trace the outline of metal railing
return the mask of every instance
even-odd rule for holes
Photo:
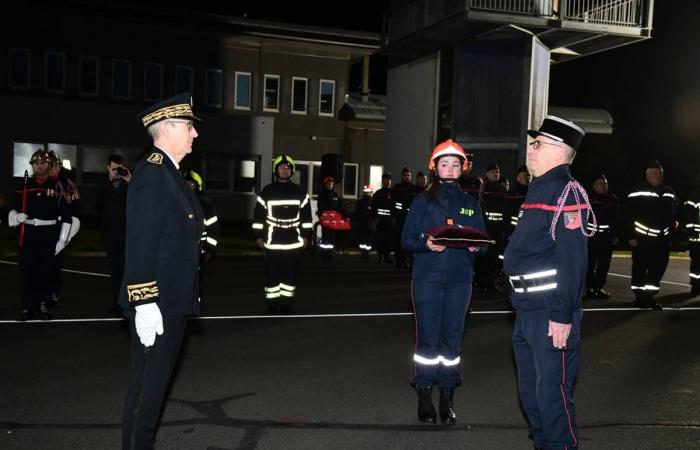
[[[642,26],[642,16],[644,4],[644,0],[567,0],[562,2],[562,17],[566,20],[608,25],[626,26],[637,27]]]
[[[549,16],[553,15],[553,6],[554,0],[469,0],[470,7],[476,9],[513,14],[519,14],[545,16]]]

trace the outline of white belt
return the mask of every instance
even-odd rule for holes
[[[46,226],[55,225],[58,221],[54,220],[32,219],[27,219],[24,223],[28,225],[37,226]]]

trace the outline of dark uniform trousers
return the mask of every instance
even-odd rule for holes
[[[660,282],[666,270],[669,261],[670,251],[670,240],[665,238],[655,238],[637,237],[638,245],[632,249],[632,278],[631,283],[632,289],[636,296],[644,295],[650,299],[660,291]]]
[[[418,386],[431,386],[436,382],[441,387],[454,387],[461,384],[461,376],[459,372],[459,363],[466,313],[471,295],[472,284],[470,279],[466,282],[446,282],[426,280],[417,281],[413,280],[411,288],[416,321],[416,343],[415,354],[424,357],[425,361],[417,362],[411,384]]]
[[[134,320],[129,320],[131,336],[131,377],[128,394],[123,413],[122,444],[124,450],[132,450],[153,449],[154,445],[156,426],[165,395],[179,351],[186,324],[186,319],[183,315],[169,316],[163,315],[163,323],[164,333],[156,338],[154,345],[150,347],[146,347],[141,343],[135,327]]]
[[[512,338],[514,351],[518,369],[518,380],[521,403],[529,421],[529,429],[536,448],[559,450],[577,448],[578,440],[578,432],[575,426],[575,411],[573,399],[573,382],[579,369],[579,348],[581,340],[581,330],[582,310],[580,309],[573,314],[571,333],[567,341],[566,349],[560,350],[553,347],[552,338],[547,336],[551,311],[547,310],[518,310]]]
[[[599,231],[588,239],[588,258],[587,281],[587,285],[589,289],[601,289],[605,286],[613,252],[613,238],[612,233]]]
[[[51,276],[54,265],[54,255],[56,242],[58,237],[55,226],[36,226],[25,224],[25,233],[23,245],[18,251],[18,263],[22,279],[22,307],[31,311],[37,311],[40,303],[49,301],[51,291]]]
[[[293,306],[297,282],[298,262],[300,253],[299,249],[287,250],[275,250],[265,249],[265,284],[266,298],[272,305]]]
[[[700,275],[700,242],[689,242],[690,270],[690,274],[695,275],[690,277],[690,282],[693,293],[697,293],[700,289],[700,278],[697,277]]]
[[[125,241],[120,239],[107,239],[105,242],[106,254],[110,271],[112,292],[114,296],[115,302],[118,300],[124,274],[125,258]]]

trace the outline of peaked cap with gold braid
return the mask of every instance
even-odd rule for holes
[[[172,118],[179,118],[196,121],[203,120],[193,115],[192,102],[192,96],[188,93],[183,93],[162,101],[153,105],[140,113],[135,117],[140,120],[145,128],[146,128],[160,121]]]

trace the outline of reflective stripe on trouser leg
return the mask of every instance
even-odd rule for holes
[[[412,284],[412,293],[416,324],[416,345],[414,353],[415,373],[411,381],[415,385],[426,386],[437,382],[440,386],[451,387],[460,384],[461,378],[459,371],[461,344],[464,327],[464,318],[471,290],[471,280],[467,283],[446,283],[414,280]]]
[[[290,305],[295,294],[299,250],[265,250],[265,270],[266,274],[265,289],[265,296],[266,300],[279,301]]]
[[[550,313],[544,309],[533,311],[518,311],[513,336],[513,347],[518,368],[518,379],[521,402],[531,425],[530,431],[537,447],[562,449],[566,447],[573,448],[577,445],[578,433],[575,422],[575,408],[573,400],[573,382],[578,370],[582,311],[578,310],[574,314],[571,331],[566,350],[558,350],[553,348],[551,337],[547,337]]]

